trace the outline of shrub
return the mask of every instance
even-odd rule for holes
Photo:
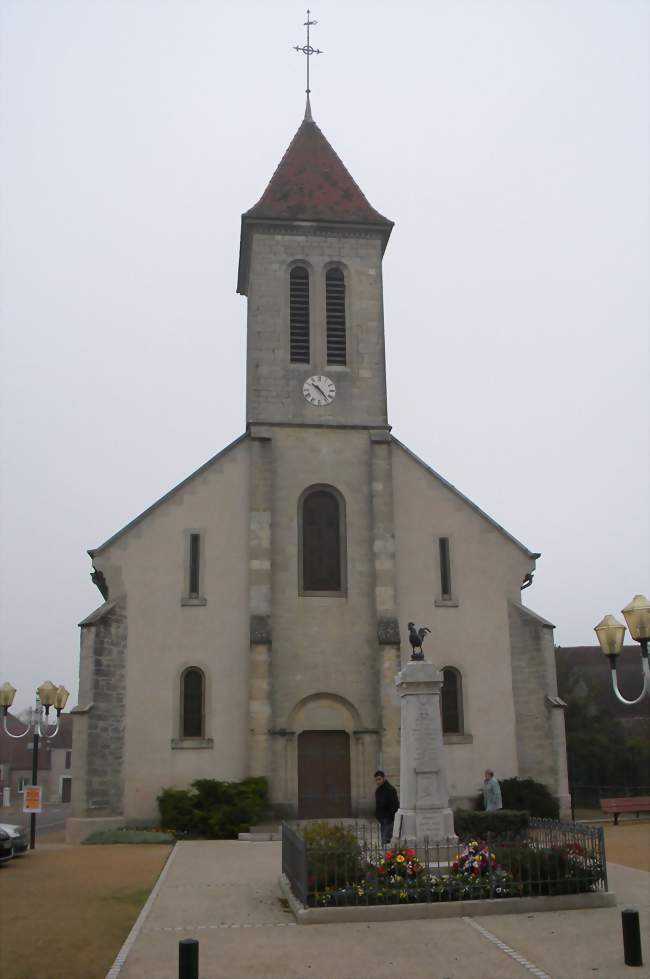
[[[174,834],[151,830],[105,830],[94,832],[81,842],[85,845],[98,845],[109,844],[174,843]]]
[[[592,891],[604,877],[602,866],[593,859],[586,856],[579,844],[569,844],[563,847],[537,848],[534,844],[512,847],[504,845],[495,845],[495,852],[499,861],[503,866],[522,887],[522,895],[529,896],[562,895]]]
[[[240,782],[223,782],[216,780],[201,779],[194,782],[190,790],[182,790],[165,787],[157,798],[163,827],[181,835],[217,839],[237,838],[238,833],[247,831],[264,817],[267,805],[267,784],[265,778],[247,778]]]
[[[532,816],[543,818],[557,819],[559,815],[559,804],[545,785],[530,778],[510,778],[499,781],[504,809],[511,810],[525,810]],[[479,793],[475,801],[475,810],[484,810],[483,794]]]
[[[307,849],[307,874],[309,891],[318,891],[332,885],[340,886],[356,882],[362,873],[361,851],[355,834],[352,829],[340,824],[331,824],[324,821],[310,821],[302,826],[301,830]]]
[[[454,812],[454,825],[455,831],[461,841],[466,841],[474,839],[486,839],[488,833],[494,834],[495,838],[504,838],[517,839],[525,835],[529,824],[529,812],[505,809],[492,812],[467,810],[459,809]]]

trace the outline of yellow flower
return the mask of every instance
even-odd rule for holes
[[[403,863],[405,860],[405,859],[404,855],[400,854],[396,857],[396,861],[399,863]]]

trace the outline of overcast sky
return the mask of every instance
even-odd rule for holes
[[[559,645],[592,644],[594,623],[649,587],[648,144],[648,2],[637,0],[430,0],[422,3],[314,1],[312,42],[325,52],[312,63],[313,116],[375,208],[397,222],[383,262],[390,418],[396,436],[531,549],[543,553],[525,603],[556,624]],[[2,478],[2,605],[0,677],[18,687],[18,709],[46,677],[77,693],[78,622],[101,603],[85,549],[97,546],[244,430],[246,299],[235,295],[240,214],[258,200],[303,116],[305,59],[291,48],[304,42],[305,11],[299,4],[208,0],[2,0],[1,74]]]

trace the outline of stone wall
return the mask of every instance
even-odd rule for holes
[[[75,799],[75,816],[116,816],[123,814],[127,627],[126,602],[111,603],[103,615],[82,625],[82,646],[86,647],[82,664],[85,674],[81,679],[80,693],[84,690],[90,701],[79,705],[75,713],[75,739],[73,743],[73,756],[75,769],[74,790],[81,789],[83,796]],[[82,771],[77,770],[77,748]]]
[[[520,776],[532,778],[545,784],[558,799],[562,816],[568,816],[570,809],[568,790],[564,714],[563,708],[558,698],[553,639],[553,626],[522,605],[510,602],[508,609],[512,652],[512,682],[516,719],[516,741]]]

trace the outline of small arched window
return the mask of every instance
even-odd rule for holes
[[[182,738],[204,738],[204,675],[200,669],[191,667],[184,671],[181,678],[181,720],[180,729]]]
[[[442,734],[463,734],[462,685],[461,674],[457,669],[449,667],[443,669],[443,684],[441,694]]]
[[[342,593],[345,587],[344,574],[345,547],[344,534],[344,518],[342,512],[342,505],[336,493],[324,488],[316,488],[306,493],[302,500],[299,525],[300,529],[301,593]]]
[[[309,272],[305,266],[294,266],[290,272],[290,362],[295,363],[310,363],[310,313]]]
[[[346,342],[346,315],[345,284],[344,274],[340,268],[330,268],[326,274],[326,316],[327,338],[327,365],[340,365],[345,366],[347,361]]]

